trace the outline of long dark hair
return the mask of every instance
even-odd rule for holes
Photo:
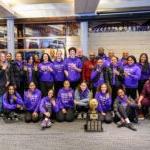
[[[15,86],[13,84],[9,84],[6,90],[6,98],[8,102],[9,103],[10,103],[10,99],[11,95],[9,93],[9,88],[12,87],[14,88],[14,93],[15,97],[17,94]]]
[[[131,55],[129,57],[128,55],[127,62],[130,57],[134,62],[135,65],[137,63],[136,58],[135,56]]]
[[[146,58],[146,60],[144,64],[142,70],[144,71],[148,71],[146,70],[150,69],[148,58],[148,55],[146,53],[142,53],[139,58],[139,62],[141,65],[141,58],[144,54]]]
[[[41,64],[44,60],[43,61],[43,56],[46,55],[48,56],[48,61],[51,62],[52,62],[50,57],[48,53],[43,53],[41,57],[40,63],[41,61]]]
[[[109,84],[105,83],[101,84],[97,89],[97,92],[102,92],[101,87],[104,85],[108,86],[107,87],[106,95],[107,94],[109,94],[111,97],[112,91],[112,90]]]
[[[35,59],[33,55],[29,55],[31,56],[28,56],[26,60],[28,64],[29,62],[29,61],[31,58],[32,56],[33,62],[34,65]]]

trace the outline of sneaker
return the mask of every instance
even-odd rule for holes
[[[117,122],[117,127],[120,128],[125,126],[125,123],[123,122]]]
[[[50,120],[51,119],[48,119],[46,127],[48,127],[48,128],[52,126],[52,124]]]
[[[46,128],[47,124],[46,120],[44,119],[41,124],[41,128],[43,129]]]
[[[138,116],[138,120],[144,120],[145,119],[143,114],[139,114]]]
[[[126,123],[126,127],[134,131],[138,131],[137,130],[133,125],[132,123],[128,123],[127,125]]]
[[[83,114],[79,113],[77,119],[82,119],[82,115]]]
[[[86,119],[87,117],[87,113],[84,113],[83,115],[83,119]]]

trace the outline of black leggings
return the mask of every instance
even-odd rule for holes
[[[56,120],[59,122],[67,121],[68,122],[72,122],[75,118],[75,116],[74,109],[67,109],[66,108],[67,112],[68,113],[64,114],[61,109],[57,114],[56,112]]]
[[[110,112],[106,112],[106,115],[105,116],[101,114],[100,115],[102,121],[106,123],[111,123],[113,120],[112,113]]]
[[[136,107],[129,106],[125,109],[121,104],[118,108],[118,111],[122,118],[124,119],[129,118],[129,119],[131,122],[134,121],[135,118],[137,118],[137,112]]]
[[[40,87],[42,94],[42,96],[47,96],[49,90],[53,88],[53,82],[40,81]]]
[[[139,95],[140,95],[143,89],[144,85],[147,80],[139,80],[138,87],[138,91]]]
[[[63,81],[55,81],[54,86],[55,92],[55,96],[56,98],[59,91],[63,86]]]
[[[28,123],[32,121],[33,122],[38,122],[39,120],[39,115],[35,117],[35,116],[32,115],[33,112],[26,112],[25,115],[25,122]]]
[[[137,96],[137,88],[126,88],[126,92],[127,96],[133,98],[131,99],[136,100]]]

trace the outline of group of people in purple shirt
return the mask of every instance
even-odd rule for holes
[[[86,118],[86,114],[89,109],[89,99],[95,98],[98,102],[97,112],[100,113],[102,121],[108,123],[115,122],[118,127],[127,127],[135,131],[137,130],[132,123],[138,123],[138,118],[142,113],[145,118],[149,116],[150,98],[150,65],[148,60],[148,56],[145,52],[141,54],[138,63],[134,55],[129,55],[127,51],[124,51],[121,59],[115,56],[114,51],[109,51],[107,57],[103,48],[98,48],[98,54],[96,57],[94,52],[90,51],[89,58],[83,55],[81,50],[77,50],[74,46],[68,49],[69,56],[65,58],[62,57],[62,53],[59,49],[56,53],[55,59],[53,59],[45,52],[40,59],[37,55],[31,55],[25,61],[23,58],[21,53],[17,52],[15,55],[15,60],[12,60],[12,57],[10,53],[7,54],[3,52],[0,53],[0,114],[4,119],[11,120],[18,120],[21,113],[23,113],[25,122],[37,122],[41,119],[41,127],[44,129],[51,126],[54,121],[62,122],[64,121],[71,122],[77,118]]]

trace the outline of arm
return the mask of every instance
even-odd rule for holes
[[[42,114],[46,113],[46,111],[44,107],[45,103],[44,104],[44,99],[42,99],[39,107],[40,111]]]
[[[100,100],[99,101],[98,96],[99,98],[98,93],[96,93],[95,98],[98,102],[98,108],[97,106],[98,112],[99,110],[102,114],[103,112],[103,108],[102,108]]]
[[[137,69],[135,73],[136,74],[130,74],[128,75],[135,79],[139,80],[141,76],[141,71],[139,67],[137,67]]]
[[[64,106],[61,99],[61,90],[59,90],[57,98],[57,101],[60,109],[64,109]]]
[[[17,108],[17,105],[15,104],[10,105],[8,102],[7,97],[6,99],[6,95],[4,95],[2,99],[3,103],[3,107],[10,110],[13,110]]]
[[[34,111],[34,112],[38,112],[39,111],[39,107],[41,102],[41,95],[42,95],[40,91],[39,92],[37,105]]]
[[[23,106],[24,104],[22,99],[20,95],[19,94],[18,92],[16,95],[17,99],[18,100],[16,100],[19,105]]]

